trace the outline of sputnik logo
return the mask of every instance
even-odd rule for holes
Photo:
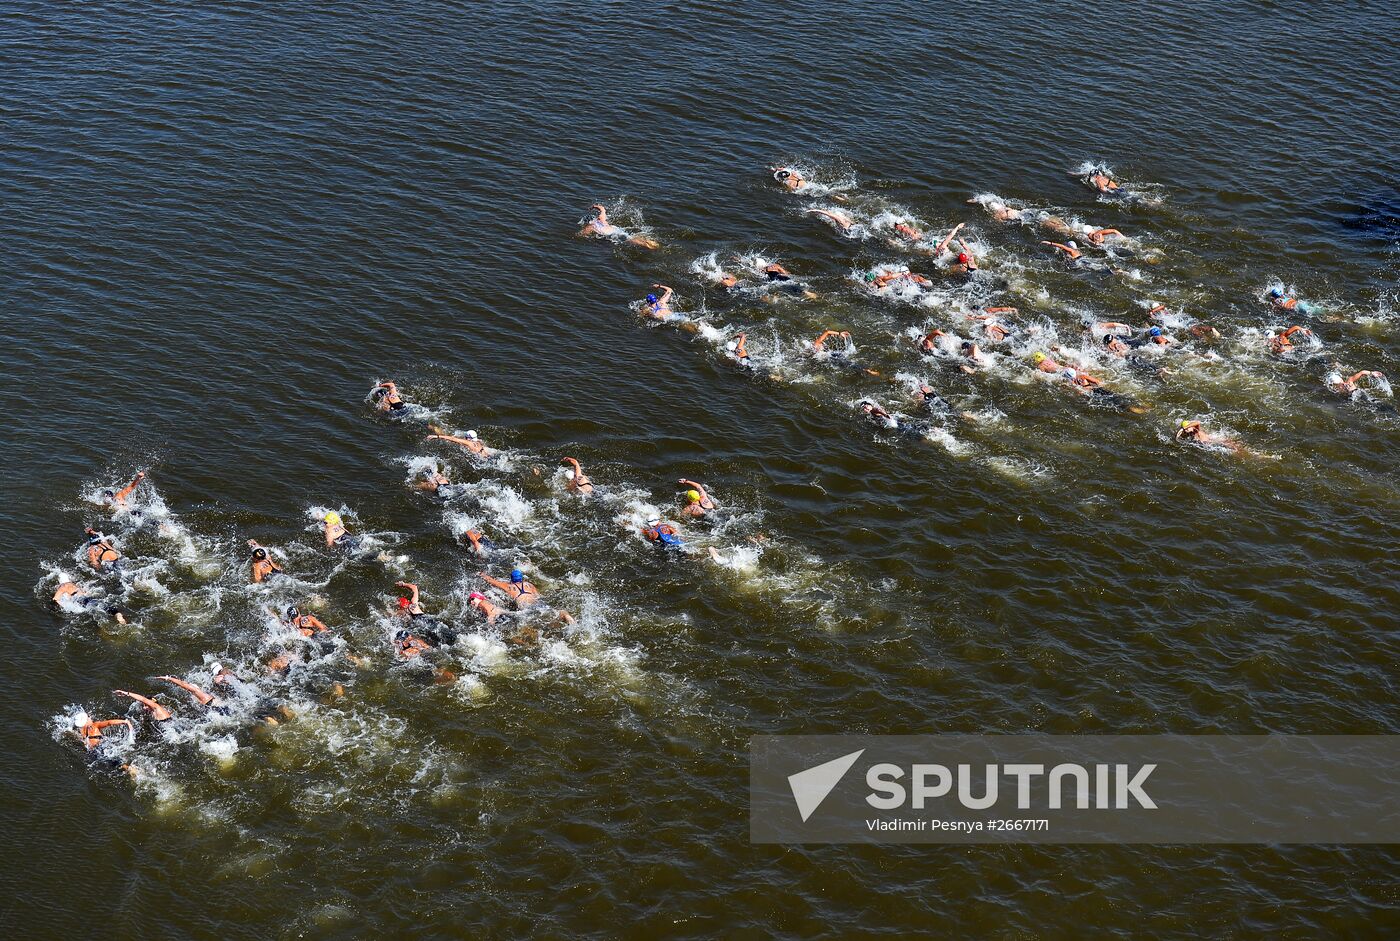
[[[802,821],[807,821],[865,751],[862,749],[791,775],[787,778]]]

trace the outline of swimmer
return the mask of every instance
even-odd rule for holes
[[[792,193],[800,192],[808,186],[808,182],[799,172],[788,167],[777,167],[771,168],[773,178]]]
[[[1238,440],[1224,435],[1214,434],[1203,431],[1202,422],[1182,419],[1174,439],[1180,441],[1188,441],[1203,445],[1215,445],[1222,446],[1236,453],[1242,453],[1246,450]]]
[[[107,536],[89,527],[84,530],[88,538],[86,554],[89,563],[94,570],[100,572],[109,566],[114,566],[123,556],[113,547]]]
[[[1269,351],[1280,356],[1293,352],[1295,348],[1291,338],[1295,335],[1300,333],[1305,336],[1312,337],[1312,331],[1300,325],[1292,325],[1283,331],[1270,337],[1268,341]]]
[[[1050,246],[1058,250],[1071,262],[1076,264],[1081,260],[1082,253],[1078,248],[1076,242],[1072,241],[1063,244],[1057,242],[1042,240],[1039,244]]]
[[[646,539],[653,544],[663,548],[684,548],[684,543],[681,537],[678,527],[668,522],[663,522],[659,520],[652,520],[641,528],[641,532]]]
[[[965,241],[959,238],[958,243],[961,249],[954,261],[947,269],[949,273],[964,275],[970,278],[978,271],[978,264],[971,250]]]
[[[127,486],[117,491],[104,490],[102,494],[102,503],[113,510],[126,509],[128,506],[127,499],[147,476],[147,472],[143,470],[138,472]]]
[[[1326,384],[1331,391],[1340,395],[1349,395],[1358,391],[1360,380],[1365,378],[1384,379],[1384,375],[1381,371],[1369,370],[1361,370],[1348,377],[1344,377],[1336,370],[1327,377]]]
[[[464,534],[467,539],[473,553],[480,558],[485,558],[497,550],[495,544],[476,529],[468,529]]]
[[[402,581],[394,582],[395,587],[410,591],[410,597],[400,597],[397,603],[399,616],[414,618],[426,616],[420,603],[420,595],[418,586],[414,583],[409,583]]]
[[[104,731],[115,726],[125,726],[132,737],[136,734],[134,724],[128,718],[118,718],[96,721],[92,721],[85,712],[80,712],[73,717],[74,729],[84,741],[85,749],[90,752],[96,750],[101,744],[104,738]]]
[[[101,600],[88,594],[85,590],[74,582],[69,581],[63,583],[58,586],[52,596],[53,603],[61,606],[64,600],[77,604],[88,610],[101,609],[110,617],[119,624],[125,625],[129,623],[125,613],[120,607],[111,607],[103,608]]]
[[[951,405],[934,391],[931,386],[921,383],[913,393],[913,400],[916,406],[928,412],[951,413],[952,409]]]
[[[407,404],[401,399],[396,384],[390,380],[378,383],[371,391],[370,398],[377,412],[399,414],[407,408]]]
[[[907,282],[923,287],[932,286],[932,281],[924,276],[916,274],[906,269],[902,269],[892,272],[885,272],[877,274],[873,272],[867,273],[865,277],[866,282],[877,290],[882,289],[893,283],[902,282]]]
[[[445,471],[435,467],[424,470],[419,479],[412,484],[413,489],[419,490],[435,496],[443,496],[443,488],[450,486],[450,480]]]
[[[983,205],[996,221],[1003,222],[1018,222],[1023,220],[1023,211],[1010,208],[1003,202],[999,200],[992,200]],[[970,204],[983,204],[982,200],[974,198],[966,201]]]
[[[849,235],[855,223],[851,216],[838,210],[830,210],[814,208],[806,210],[806,213],[819,215],[829,220],[844,234]]]
[[[894,224],[892,228],[894,232],[900,239],[890,239],[891,244],[896,245],[900,244],[901,238],[904,242],[913,243],[920,241],[923,237],[924,233],[905,221],[901,221]]]
[[[938,351],[937,340],[947,335],[942,329],[934,329],[921,338],[918,342],[918,347],[922,352],[931,353],[935,353]]]
[[[296,605],[291,605],[285,610],[284,623],[297,630],[305,637],[310,637],[316,634],[328,632],[328,627],[312,614],[302,613]]]
[[[593,204],[590,208],[590,216],[581,230],[576,234],[580,237],[589,237],[612,238],[616,236],[625,234],[622,229],[611,223],[608,217],[606,208],[601,204]],[[660,244],[657,240],[643,236],[630,236],[626,241],[630,244],[651,250],[659,248]]]
[[[869,400],[863,400],[858,406],[864,415],[874,423],[884,428],[911,435],[924,435],[928,429],[927,424],[910,422],[892,415],[882,407]]]
[[[992,342],[1003,342],[1011,334],[1011,328],[998,316],[1003,313],[1018,314],[1018,308],[1009,306],[987,307],[979,313],[968,315],[968,319],[976,321],[983,331]]]
[[[683,505],[680,513],[682,517],[693,518],[697,519],[705,516],[709,512],[717,509],[717,504],[702,485],[696,482],[682,477],[678,482],[682,486],[689,488],[683,495],[682,500]]]
[[[968,375],[976,373],[976,368],[973,364],[982,364],[983,356],[977,344],[969,340],[965,340],[960,343],[959,355],[970,362],[961,364],[959,368]]]
[[[1281,288],[1275,287],[1268,292],[1269,301],[1273,309],[1280,312],[1297,310],[1303,313],[1312,313],[1311,305],[1285,293]]]
[[[1105,171],[1095,169],[1083,178],[1085,183],[1096,189],[1099,193],[1107,195],[1116,194],[1121,190],[1121,185]]]
[[[483,457],[489,457],[495,454],[495,451],[487,447],[480,441],[476,431],[470,429],[459,436],[449,435],[442,428],[429,424],[430,434],[426,436],[425,440],[441,440],[459,445],[475,455]]]
[[[1043,352],[1038,351],[1032,354],[1031,361],[1035,368],[1039,371],[1059,376],[1067,380],[1076,391],[1087,395],[1090,391],[1102,385],[1102,381],[1075,367],[1059,363]]]
[[[327,547],[332,548],[354,549],[359,543],[358,537],[352,536],[344,525],[341,517],[336,511],[328,511],[323,518],[323,526],[325,539]]]
[[[469,607],[481,614],[488,624],[494,624],[502,613],[500,608],[490,602],[485,595],[479,592],[471,592],[468,597]]]
[[[1195,324],[1188,328],[1188,332],[1194,337],[1199,340],[1208,341],[1217,341],[1223,338],[1219,330],[1212,326],[1204,324]]]
[[[675,314],[669,305],[674,292],[672,288],[658,283],[651,286],[662,291],[661,296],[651,293],[647,294],[644,300],[643,314],[651,319],[660,320]]]
[[[253,550],[250,560],[250,575],[251,583],[258,584],[263,582],[275,575],[285,574],[281,565],[272,560],[269,551],[254,540],[250,539],[247,544]]]
[[[741,332],[725,344],[726,351],[732,359],[742,366],[752,366],[746,347],[747,333]]]
[[[1114,236],[1127,239],[1121,232],[1115,228],[1102,228],[1085,231],[1083,235],[1091,245],[1098,246],[1103,245],[1107,236]]]
[[[566,457],[561,460],[561,464],[570,468],[566,472],[566,491],[584,497],[592,495],[594,491],[594,485],[589,477],[582,471],[579,461],[571,457]]]
[[[212,683],[216,686],[221,686],[229,689],[236,690],[243,686],[243,681],[228,667],[216,662],[211,665]]]
[[[166,675],[155,678],[170,683],[188,692],[197,704],[213,708],[226,713],[227,709],[223,707],[222,701],[212,694],[187,681],[173,676]]]
[[[172,713],[164,707],[150,698],[123,690],[118,689],[113,691],[116,695],[125,696],[144,706],[149,712],[154,721],[161,723],[168,721],[173,718]]]
[[[395,633],[394,640],[395,651],[400,658],[407,660],[419,657],[431,650],[435,649],[435,645],[405,629],[400,629]]]
[[[830,362],[858,370],[872,376],[880,376],[879,372],[862,366],[850,358],[854,347],[850,331],[838,331],[827,329],[812,342],[813,355],[820,355],[825,354]],[[845,349],[826,350],[824,344],[833,335],[846,341]]]
[[[516,610],[522,610],[536,603],[541,599],[537,588],[531,583],[525,580],[523,572],[518,568],[511,571],[509,581],[498,579],[491,576],[484,572],[479,572],[478,577],[492,586],[503,592],[511,601]]]

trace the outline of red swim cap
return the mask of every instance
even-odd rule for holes
[[[398,607],[401,609],[406,609],[411,606],[411,602],[409,598],[405,597],[400,597],[398,600]]]
[[[969,255],[966,253],[960,253],[957,257],[957,263],[965,265],[969,263],[970,259]]]

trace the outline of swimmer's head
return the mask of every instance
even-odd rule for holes
[[[300,612],[297,606],[293,605],[287,607],[285,614],[286,619],[289,621],[294,620],[299,617]]]
[[[477,440],[478,436],[477,432],[474,430],[468,430],[464,432],[463,437],[470,440]]]
[[[1115,340],[1115,336],[1112,334],[1105,334],[1103,337],[1103,344],[1106,346],[1111,346]]]
[[[775,180],[784,181],[788,179],[791,175],[791,171],[785,168],[779,168],[774,171],[773,176]]]
[[[268,554],[266,549],[262,547],[256,547],[253,552],[253,558],[259,560],[264,560],[267,558]]]
[[[1148,335],[1152,337],[1160,337],[1164,335],[1162,328],[1154,326],[1148,330]]]
[[[658,301],[657,295],[650,293],[646,295],[645,300],[648,304],[656,304]]]
[[[471,592],[468,597],[469,604],[474,607],[486,600],[485,596],[479,592]]]
[[[1046,355],[1042,352],[1038,351],[1033,353],[1031,358],[1033,363],[1038,364],[1042,363],[1046,359]]]
[[[964,351],[969,351],[972,347],[972,341],[964,340],[961,344],[960,348]]]
[[[1069,248],[1073,249],[1077,249],[1077,243],[1073,240],[1071,240],[1066,243]]]
[[[329,511],[324,514],[323,521],[328,526],[332,526],[341,525],[342,520],[339,514],[334,511]]]
[[[565,475],[566,479],[571,481],[575,479],[576,475],[575,471],[571,469],[565,469]]]
[[[1273,287],[1268,292],[1270,297],[1277,299],[1283,297],[1283,292],[1281,288],[1277,287]]]
[[[1190,427],[1191,423],[1189,419],[1181,419],[1179,425],[1180,428],[1184,429]]]
[[[693,489],[686,491],[685,496],[688,503],[699,503],[701,499],[699,492]]]
[[[738,346],[738,340],[729,340],[725,345],[726,350],[732,352],[737,350]]]
[[[71,720],[74,728],[80,730],[91,723],[91,718],[85,710],[80,709],[72,715]]]
[[[935,393],[932,387],[926,384],[920,384],[918,391],[925,396],[933,396]]]
[[[867,282],[872,283],[876,280],[877,275],[873,272],[867,272],[864,276],[864,280]]]
[[[513,569],[510,574],[510,581],[513,583],[519,583],[524,581],[524,573],[519,569]]]
[[[216,676],[226,671],[225,668],[220,662],[215,662],[210,665],[211,674]]]
[[[115,500],[115,491],[108,489],[104,489],[101,494],[101,496],[104,502]]]
[[[958,253],[957,260],[958,264],[966,265],[971,261],[970,256],[966,252]]]
[[[402,610],[407,609],[411,606],[411,600],[407,597],[403,597],[399,597],[397,602],[398,608]]]

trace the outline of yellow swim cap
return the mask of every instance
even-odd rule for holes
[[[1181,419],[1180,424],[1180,428],[1187,428],[1191,424],[1190,420],[1186,419]]]
[[[1032,361],[1038,364],[1042,362],[1046,359],[1046,355],[1042,352],[1036,351],[1032,356]]]
[[[700,501],[701,497],[698,491],[691,489],[686,492],[687,500],[692,503],[696,503]]]
[[[342,521],[340,515],[334,511],[328,511],[324,517],[324,522],[328,525],[340,525]]]

